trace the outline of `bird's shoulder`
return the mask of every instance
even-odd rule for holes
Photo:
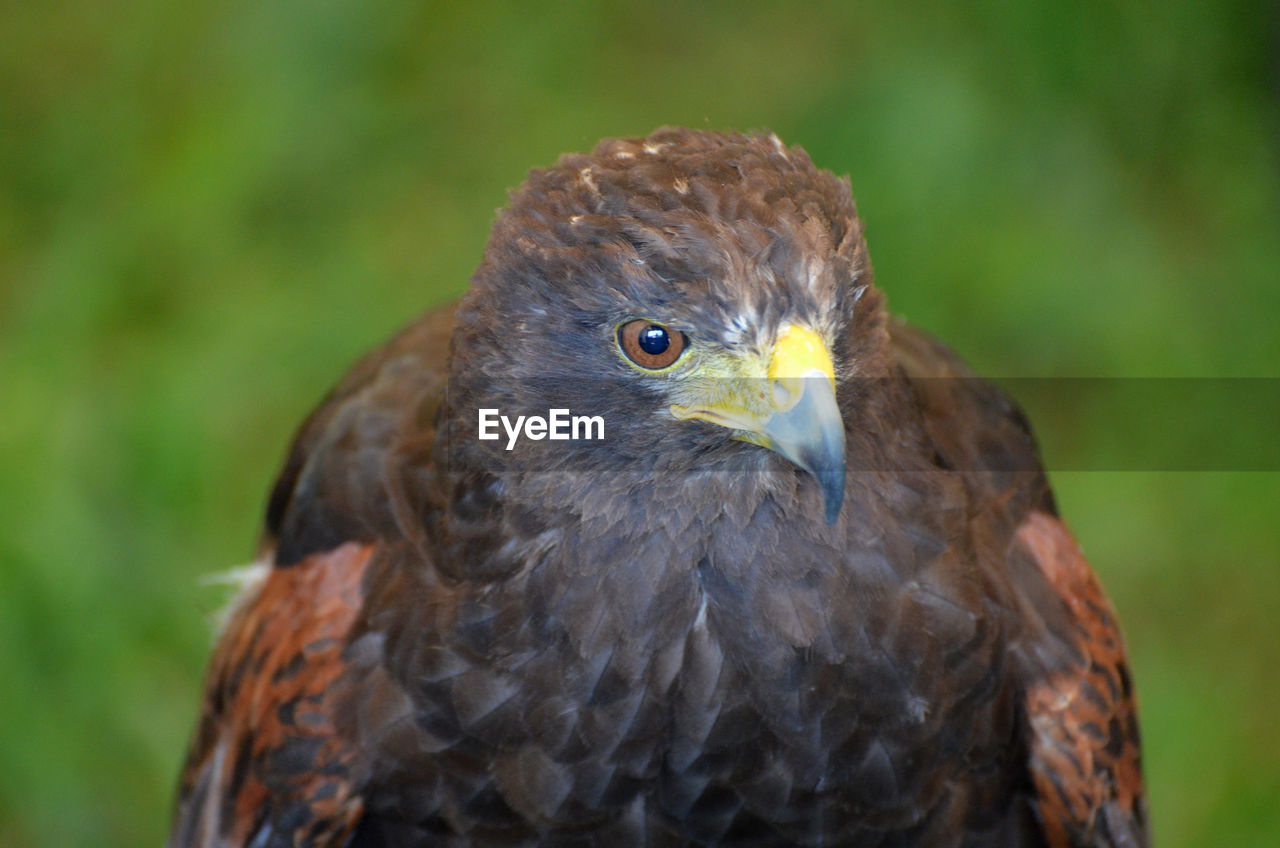
[[[914,398],[923,428],[935,454],[934,460],[945,469],[963,472],[992,472],[991,484],[1019,483],[1035,488],[1044,508],[1054,511],[1041,468],[1038,449],[1030,424],[1017,403],[996,382],[978,376],[959,355],[932,335],[896,319],[889,324],[890,347],[898,376],[906,381]],[[1012,474],[1023,475],[1016,480],[1007,476]]]
[[[269,498],[266,515],[264,547],[274,548],[276,563],[286,565],[351,540],[367,542],[399,536],[403,527],[396,517],[416,505],[404,502],[411,491],[422,490],[420,478],[433,472],[433,449],[438,416],[446,395],[448,348],[455,320],[455,304],[449,303],[430,311],[358,361],[303,423],[295,436]]]
[[[350,644],[367,625],[367,592],[388,551],[403,547],[420,525],[405,516],[422,508],[413,494],[431,489],[422,478],[434,474],[433,451],[437,418],[446,393],[446,368],[455,309],[451,303],[424,315],[358,361],[312,412],[295,435],[268,502],[261,560],[234,603],[222,629],[206,681],[203,715],[184,768],[171,838],[172,845],[343,845],[363,812],[356,755],[351,739],[353,688],[371,688],[353,665]]]
[[[957,472],[965,480],[971,506],[967,520],[978,569],[986,573],[989,600],[1008,617],[1007,646],[1019,683],[1034,808],[1051,846],[1089,845],[1140,846],[1147,842],[1136,706],[1123,640],[1113,607],[1065,522],[1059,517],[1030,424],[1014,400],[993,382],[979,377],[946,345],[903,322],[890,324],[891,347],[899,375],[906,380],[936,465]]]

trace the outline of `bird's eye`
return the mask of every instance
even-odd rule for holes
[[[683,333],[643,319],[628,322],[620,326],[617,333],[618,343],[624,354],[636,365],[649,370],[660,370],[672,365],[681,355],[686,345],[686,338]]]

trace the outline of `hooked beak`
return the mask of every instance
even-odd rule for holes
[[[804,327],[788,326],[782,330],[769,357],[766,392],[738,391],[717,399],[714,404],[687,406],[673,405],[670,412],[678,418],[697,418],[736,430],[735,437],[775,451],[812,475],[819,485],[823,498],[826,524],[834,524],[841,510],[845,488],[845,439],[844,424],[836,401],[833,363],[826,346],[815,332]]]

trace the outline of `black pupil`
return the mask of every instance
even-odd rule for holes
[[[646,353],[652,356],[658,355],[666,351],[670,345],[668,333],[663,327],[651,325],[641,330],[638,339],[639,347]]]

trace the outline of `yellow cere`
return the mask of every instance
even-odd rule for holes
[[[802,378],[815,369],[828,377],[834,387],[834,370],[832,361],[825,344],[817,333],[804,327],[789,325],[782,330],[775,345],[768,368],[768,379],[773,380],[786,380]]]

